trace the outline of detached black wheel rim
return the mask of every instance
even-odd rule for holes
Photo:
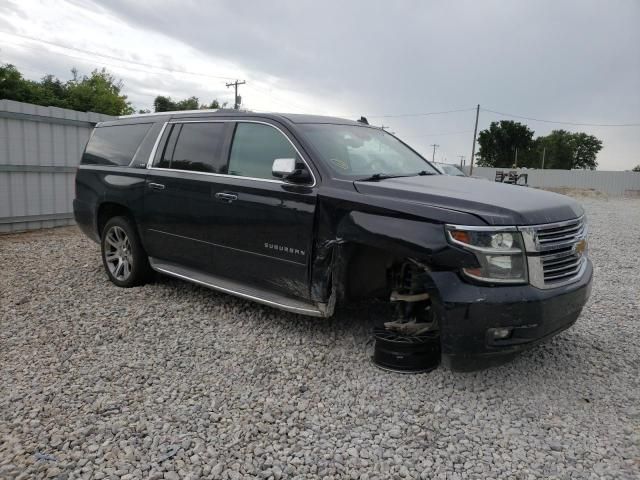
[[[131,251],[131,245],[128,237],[124,229],[118,226],[113,226],[108,231],[105,238],[104,254],[106,263],[110,273],[117,281],[126,281],[131,275],[133,260],[133,255]]]
[[[429,332],[417,335],[405,335],[382,328],[374,329],[375,347],[372,362],[377,366],[385,370],[402,373],[422,373],[436,369],[440,362],[440,340],[437,332]]]

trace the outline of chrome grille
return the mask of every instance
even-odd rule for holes
[[[550,248],[557,248],[563,245],[571,245],[583,238],[585,227],[584,217],[570,222],[564,222],[559,226],[539,226],[536,231],[536,242],[540,250],[546,250]]]
[[[565,279],[570,278],[577,274],[581,268],[584,257],[575,253],[572,248],[567,251],[542,255],[541,258],[545,284],[562,281]]]
[[[528,257],[530,283],[539,288],[552,288],[568,284],[577,280],[582,274],[586,265],[586,253],[584,241],[587,233],[585,216],[569,221],[518,228],[522,233]]]

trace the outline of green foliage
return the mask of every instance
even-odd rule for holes
[[[24,102],[28,102],[35,97],[37,84],[31,81],[25,80],[15,66],[8,64],[0,66],[0,99],[9,99]]]
[[[490,128],[480,132],[478,139],[480,146],[478,154],[478,165],[502,168],[511,168],[515,163],[515,149],[518,149],[517,167],[541,168],[543,153],[545,159],[543,168],[558,169],[597,169],[597,154],[602,148],[602,141],[591,135],[581,132],[574,133],[563,130],[555,130],[546,136],[541,136],[533,139],[534,132],[524,125],[513,121],[491,122]]]
[[[154,101],[154,106],[155,112],[177,111],[182,110],[213,109],[224,108],[227,104],[226,102],[221,105],[215,98],[209,105],[204,104],[200,105],[198,97],[193,96],[179,101],[174,101],[171,97],[161,96],[157,96]]]
[[[640,164],[636,166],[631,170],[634,172],[640,172]]]
[[[582,132],[574,133],[563,130],[555,130],[545,137],[540,137],[541,140],[539,148],[545,148],[545,168],[562,169],[586,169],[595,170],[597,166],[597,154],[602,148],[602,142],[594,136]]]
[[[6,64],[0,67],[0,98],[13,100],[45,106],[52,106],[82,111],[89,111],[111,115],[125,115],[135,112],[125,94],[121,94],[123,84],[104,69],[93,71],[90,76],[79,76],[76,70],[72,70],[73,78],[64,83],[52,75],[46,75],[38,82],[25,79],[14,65]]]
[[[509,168],[513,166],[515,162],[516,148],[518,149],[518,160],[525,154],[526,151],[531,149],[533,145],[533,138],[534,132],[525,125],[517,122],[504,120],[499,122],[492,122],[489,129],[481,131],[478,136],[479,149],[478,156],[478,166],[485,166]],[[517,164],[522,165],[521,160]]]

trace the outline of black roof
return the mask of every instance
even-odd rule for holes
[[[342,124],[350,124],[362,126],[363,124],[352,120],[336,117],[302,114],[276,113],[261,113],[249,111],[226,109],[220,109],[218,110],[195,110],[183,111],[161,112],[145,114],[136,114],[118,117],[118,119],[113,121],[101,122],[98,126],[106,126],[125,123],[142,123],[147,119],[151,121],[167,120],[179,118],[197,118],[218,117],[231,118],[235,116],[246,118],[257,118],[274,120],[286,123],[301,124],[309,123]]]

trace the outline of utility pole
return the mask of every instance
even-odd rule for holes
[[[541,169],[544,169],[545,156],[546,152],[546,147],[543,147],[542,158],[542,162]]]
[[[477,105],[476,114],[474,132],[473,143],[470,164],[470,170],[469,175],[472,175],[473,171],[474,162],[475,156],[475,151],[476,141],[478,122],[480,105],[479,104]]]
[[[226,84],[227,88],[233,86],[235,87],[235,92],[234,109],[238,110],[241,102],[241,97],[238,96],[238,86],[246,83],[246,81],[240,81],[236,80],[235,82],[228,83]]]
[[[435,162],[435,152],[437,147],[439,147],[439,145],[437,144],[431,144],[432,148],[433,146],[432,162]]]
[[[460,168],[462,169],[464,165],[465,156],[463,155],[462,155],[457,156],[460,158]]]
[[[514,168],[517,168],[518,150],[518,149],[519,148],[515,147],[515,155]]]

